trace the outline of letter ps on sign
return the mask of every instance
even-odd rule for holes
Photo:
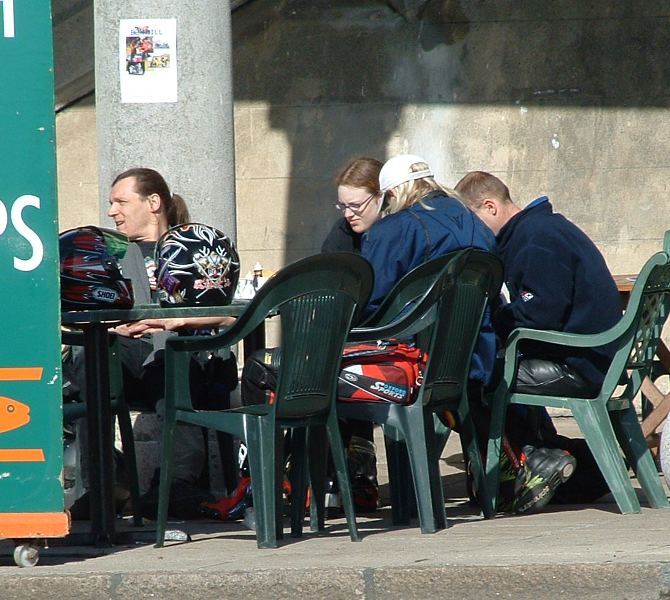
[[[31,195],[23,195],[15,200],[8,215],[6,206],[0,200],[0,235],[4,234],[7,228],[9,218],[16,232],[26,240],[30,245],[32,252],[31,256],[25,259],[14,256],[13,261],[14,268],[20,271],[31,271],[37,268],[42,261],[44,253],[44,247],[41,239],[32,229],[25,224],[23,217],[23,212],[24,208],[29,207],[40,208],[40,200],[37,196]]]
[[[9,221],[17,233],[29,243],[31,250],[31,255],[25,259],[18,256],[13,256],[13,265],[16,270],[23,271],[31,271],[35,269],[41,264],[44,254],[44,247],[42,241],[35,231],[26,225],[23,216],[24,208],[29,207],[40,208],[40,199],[33,195],[23,195],[16,199],[9,210],[9,215],[7,206],[0,200],[0,235],[5,234]],[[0,21],[1,38],[15,38],[15,23],[14,0],[0,0],[0,10],[2,17]],[[19,248],[23,247],[23,243],[19,243]],[[12,245],[12,250],[17,246]]]

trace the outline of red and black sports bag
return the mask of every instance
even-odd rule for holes
[[[338,401],[391,402],[401,404],[411,404],[414,400],[422,379],[422,373],[425,366],[427,357],[419,348],[398,341],[381,341],[347,345],[344,350],[338,382]]]

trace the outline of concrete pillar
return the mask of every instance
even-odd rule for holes
[[[163,174],[174,193],[182,194],[188,204],[192,219],[214,225],[236,240],[231,24],[230,0],[205,0],[195,3],[172,0],[95,0],[95,56],[96,104],[101,223],[109,223],[106,213],[109,188],[114,176],[127,168],[141,166],[154,168]],[[162,103],[121,103],[119,29],[121,19],[160,19],[176,18],[178,89],[178,102]]]

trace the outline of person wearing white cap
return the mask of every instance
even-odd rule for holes
[[[415,155],[405,154],[393,157],[384,164],[379,174],[380,192],[383,196],[382,220],[377,221],[363,236],[361,254],[373,265],[375,280],[372,294],[367,309],[371,313],[401,277],[423,262],[459,249],[473,247],[495,252],[495,240],[491,232],[458,198],[456,193],[435,181],[433,171],[423,158]],[[492,372],[495,355],[495,340],[490,321],[487,315],[472,363],[470,378],[486,385]]]
[[[419,156],[406,154],[393,157],[384,164],[379,174],[380,192],[383,196],[382,216],[363,236],[361,253],[372,265],[375,278],[372,295],[367,310],[373,311],[401,277],[419,265],[433,258],[464,248],[472,247],[495,252],[495,239],[484,223],[461,202],[455,192],[435,181],[434,174],[428,163]],[[487,429],[477,436],[481,446],[488,438],[488,424],[490,417],[483,401],[483,390],[491,377],[495,361],[496,343],[488,309],[484,316],[479,338],[472,357],[468,386],[471,412],[479,429]],[[458,429],[458,424],[445,415],[451,427]]]

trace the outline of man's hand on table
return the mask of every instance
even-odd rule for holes
[[[122,336],[134,338],[138,338],[144,335],[167,331],[175,331],[185,328],[193,329],[202,328],[209,328],[228,327],[235,321],[235,317],[194,317],[176,318],[146,319],[117,326],[113,331]]]

